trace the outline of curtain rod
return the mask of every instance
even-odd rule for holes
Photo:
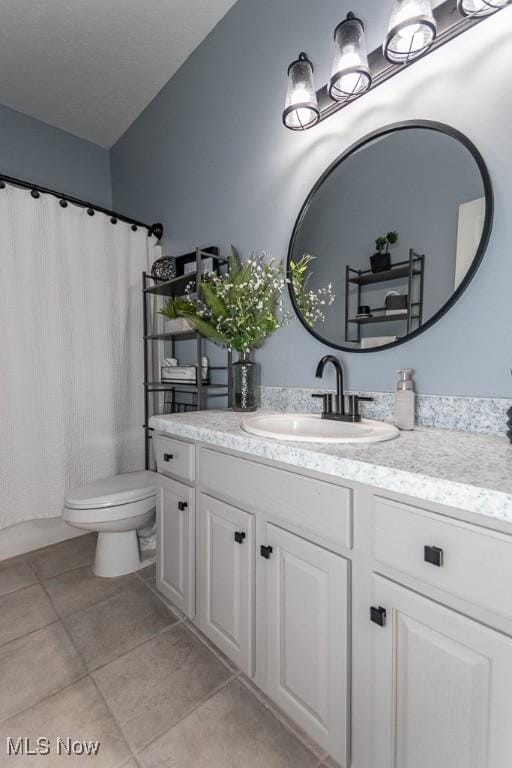
[[[112,224],[119,220],[132,225],[132,229],[140,227],[148,230],[148,235],[154,235],[159,241],[163,234],[163,226],[160,222],[149,225],[107,209],[95,204],[87,202],[63,193],[20,179],[2,174],[0,174],[0,188],[4,188],[7,183],[12,185],[31,190],[32,196],[36,198],[42,193],[51,195],[58,198],[62,201],[73,204],[86,209],[91,216],[96,211],[111,217]]]

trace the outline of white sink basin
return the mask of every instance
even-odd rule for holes
[[[320,415],[312,414],[290,414],[271,414],[251,416],[244,419],[241,426],[246,432],[263,437],[298,442],[321,443],[354,443],[359,444],[372,443],[394,439],[399,435],[399,431],[395,426],[383,422],[364,419],[358,423],[321,419]]]

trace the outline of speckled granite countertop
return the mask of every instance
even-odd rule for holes
[[[463,432],[425,428],[403,433],[395,440],[367,445],[294,443],[252,436],[241,429],[241,413],[211,410],[170,416],[155,416],[150,419],[150,426],[159,431],[249,454],[254,457],[260,457],[388,490],[482,515],[512,524],[512,447],[505,437],[472,434]]]

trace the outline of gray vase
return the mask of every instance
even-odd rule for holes
[[[232,374],[233,410],[239,412],[250,412],[257,410],[257,399],[256,395],[257,385],[257,364],[251,361],[248,354],[240,354],[240,359],[232,365]]]

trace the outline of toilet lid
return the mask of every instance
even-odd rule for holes
[[[155,473],[148,471],[138,471],[129,473],[114,475],[91,483],[85,486],[70,491],[65,501],[65,506],[72,509],[90,509],[105,508],[138,501],[152,496],[156,494]]]

